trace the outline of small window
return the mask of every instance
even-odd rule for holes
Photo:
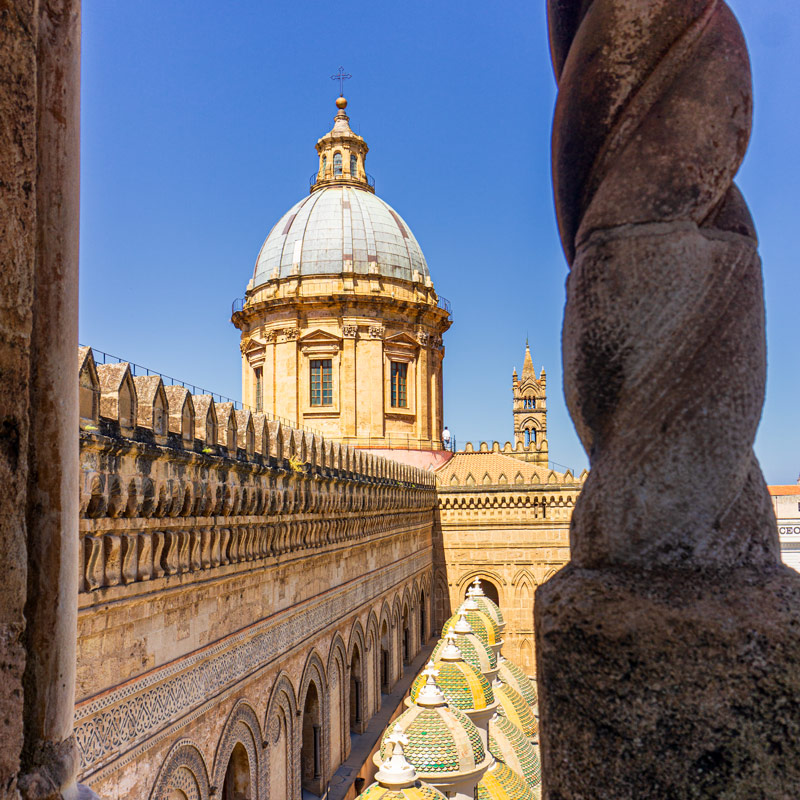
[[[258,413],[262,411],[262,368],[254,368],[255,382],[255,409]]]
[[[332,359],[315,359],[310,362],[310,402],[312,406],[332,406]]]
[[[326,169],[327,165],[327,156],[323,154],[321,165],[321,177],[324,178],[325,176]]]
[[[350,173],[351,177],[357,177],[357,157],[354,155],[350,155]]]
[[[535,397],[526,397],[523,401],[523,409],[535,409]]]
[[[334,168],[334,176],[341,176],[343,167],[342,166],[342,154],[338,152],[334,154],[333,164]]]
[[[407,407],[407,372],[408,364],[401,362],[391,362],[391,406],[403,408]]]

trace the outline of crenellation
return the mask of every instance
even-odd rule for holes
[[[100,386],[100,401],[99,416],[117,423],[123,436],[129,436],[133,434],[138,415],[136,391],[128,362],[113,364],[105,364],[97,366],[97,370]]]

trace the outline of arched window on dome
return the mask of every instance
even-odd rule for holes
[[[322,157],[321,166],[321,177],[324,178],[325,176],[327,165],[327,155],[323,155]]]
[[[342,176],[342,154],[338,152],[334,154],[333,162],[334,176]]]
[[[356,155],[350,155],[350,173],[351,177],[357,177],[357,159]]]

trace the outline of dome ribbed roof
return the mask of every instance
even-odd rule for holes
[[[440,776],[475,769],[487,758],[477,727],[463,713],[446,705],[430,708],[415,705],[403,712],[395,722],[409,739],[404,749],[405,756],[421,777],[436,775]],[[391,754],[390,731],[386,731],[380,745],[380,758],[382,763]]]
[[[412,786],[401,789],[394,789],[381,786],[376,783],[367,788],[356,800],[446,800],[446,796],[432,786],[418,781]]]
[[[532,712],[530,707],[516,690],[508,684],[501,681],[499,686],[495,686],[495,695],[500,703],[498,712],[515,724],[529,739],[538,736],[538,723]]]
[[[504,619],[501,610],[490,598],[481,595],[473,596],[473,598],[480,610],[491,618],[501,627],[504,623]]]
[[[434,667],[438,672],[436,683],[442,691],[450,705],[460,710],[481,710],[494,703],[494,697],[492,689],[488,681],[477,668],[464,661],[439,661],[435,662]],[[416,702],[420,691],[425,682],[425,674],[420,674],[413,682],[410,693],[411,700]]]
[[[464,612],[466,618],[474,632],[483,643],[487,645],[496,645],[500,640],[500,633],[496,623],[492,618],[482,611],[476,610],[467,610]],[[461,608],[457,613],[450,617],[445,623],[442,629],[442,637],[455,626],[458,621],[461,612]]]
[[[499,660],[499,670],[498,675],[501,680],[513,687],[516,691],[520,693],[527,703],[535,710],[538,705],[538,697],[535,685],[518,665],[506,658],[501,656]]]
[[[498,761],[492,768],[485,773],[478,785],[477,800],[535,800],[534,794],[522,777],[513,771],[502,762]]]
[[[482,673],[492,670],[497,666],[497,659],[493,650],[486,646],[474,633],[467,635],[456,635],[455,643],[461,652],[462,658],[469,664]],[[442,638],[434,648],[431,658],[435,661],[447,643]]]
[[[537,747],[530,743],[519,728],[506,717],[496,714],[489,723],[489,750],[494,757],[504,763],[525,779],[530,787],[535,790],[541,783],[541,767]]]
[[[295,275],[305,276],[337,274],[351,272],[364,275],[373,274],[410,281],[430,279],[428,267],[419,245],[407,224],[390,206],[374,194],[355,186],[335,185],[317,189],[286,212],[267,236],[256,261],[252,287],[256,287],[274,278],[285,278]]]

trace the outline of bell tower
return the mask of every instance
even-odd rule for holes
[[[546,374],[543,367],[537,380],[529,345],[527,341],[521,378],[514,369],[512,377],[514,441],[515,449],[523,448],[531,451],[533,457],[525,460],[539,460],[539,455],[547,462],[547,421],[546,398]]]

